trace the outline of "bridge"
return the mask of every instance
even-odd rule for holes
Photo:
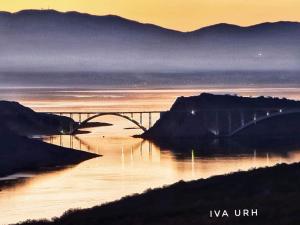
[[[249,121],[246,123],[242,123],[241,126],[236,129],[232,131],[228,135],[229,137],[233,136],[237,134],[241,131],[250,127],[257,124],[257,123],[262,122],[268,120],[272,118],[279,117],[285,115],[300,114],[300,109],[279,109],[270,113],[268,110],[265,115],[258,117],[255,116],[257,115],[254,115],[253,120]]]
[[[106,112],[73,112],[69,112],[63,111],[65,112],[46,112],[44,113],[52,114],[69,117],[75,120],[78,124],[74,127],[73,124],[70,124],[70,128],[68,132],[65,134],[73,134],[80,129],[86,127],[87,124],[92,120],[99,117],[106,116],[114,116],[122,118],[129,121],[130,122],[140,129],[144,131],[152,127],[154,123],[153,123],[155,119],[159,119],[160,117],[164,112],[165,111],[138,111]],[[156,114],[156,118],[152,118],[155,116]]]
[[[255,125],[258,123],[280,116],[300,113],[300,108],[240,108],[230,108],[226,109],[214,109],[192,110],[189,112],[185,111],[181,112],[185,114],[187,113],[191,116],[197,116],[202,117],[202,123],[197,125],[203,126],[217,137],[231,137],[236,135],[243,130]],[[73,134],[80,129],[85,127],[88,123],[90,121],[96,118],[104,116],[113,116],[120,117],[130,122],[140,129],[145,131],[152,127],[154,123],[154,119],[153,116],[156,115],[156,120],[158,120],[165,111],[132,111],[130,112],[49,112],[47,113],[63,116],[67,116],[73,119],[77,122],[77,126],[73,127],[73,124],[70,125],[70,129],[64,134]]]
[[[231,137],[237,135],[242,131],[250,127],[262,122],[269,120],[273,118],[280,117],[285,115],[300,114],[300,108],[252,108],[246,109],[248,108],[237,109],[234,108],[230,109],[207,110],[203,110],[202,114],[210,115],[211,124],[205,126],[217,137]],[[197,113],[201,113],[201,110],[197,112]],[[195,114],[195,112],[192,113]]]
[[[268,108],[260,107],[254,108],[236,108],[222,108],[200,109],[190,109],[190,111],[176,112],[179,113],[184,113],[188,117],[198,117],[197,121],[200,124],[195,124],[195,126],[200,126],[205,129],[211,133],[216,137],[225,137],[229,138],[233,136],[237,135],[244,130],[259,123],[269,120],[273,118],[280,117],[285,115],[300,114],[300,108],[276,108],[272,107]],[[188,119],[183,117],[182,117],[182,119]]]

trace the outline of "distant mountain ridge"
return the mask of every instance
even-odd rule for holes
[[[95,19],[104,20],[114,19],[123,22],[127,22],[135,24],[144,25],[155,27],[159,29],[171,31],[179,33],[192,33],[218,27],[219,28],[225,28],[225,29],[229,27],[234,28],[241,30],[269,27],[271,28],[278,25],[284,26],[291,25],[290,27],[293,28],[299,27],[300,22],[284,21],[272,22],[268,22],[260,23],[255,25],[243,26],[236,25],[234,24],[222,23],[211,25],[204,27],[191,31],[184,32],[170,29],[162,27],[161,26],[149,23],[144,23],[132,20],[116,15],[110,14],[101,16],[97,15],[94,15],[86,13],[81,13],[76,11],[72,11],[62,12],[54,10],[39,10],[30,9],[26,10],[23,10],[13,13],[5,11],[0,11],[0,16],[43,16],[43,17],[48,16],[77,16],[83,18]]]
[[[190,32],[183,32],[167,29],[151,24],[145,24],[111,15],[105,16],[97,16],[75,12],[68,12],[64,13],[52,10],[24,10],[16,13],[0,12],[0,71],[86,71],[109,72],[184,72],[236,70],[300,70],[300,22],[288,22],[266,23],[245,27],[227,24],[219,24],[206,27]]]

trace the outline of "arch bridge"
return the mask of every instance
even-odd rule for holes
[[[136,126],[140,129],[144,131],[152,127],[155,121],[160,118],[160,116],[165,112],[161,111],[133,111],[129,112],[47,112],[48,114],[52,114],[69,117],[75,120],[78,124],[78,125],[74,127],[71,123],[69,131],[64,133],[71,134],[73,134],[80,129],[85,127],[90,121],[96,118],[104,116],[114,116],[122,118],[130,122]]]
[[[228,134],[229,137],[233,136],[246,129],[252,126],[257,124],[257,123],[277,117],[283,116],[285,115],[300,114],[300,109],[278,109],[278,110],[271,113],[270,112],[266,112],[266,114],[259,117],[256,117],[256,115],[254,115],[253,120],[251,120],[245,123],[242,123],[241,126],[232,131]]]
[[[192,110],[189,112],[184,111],[183,113],[187,113],[193,116],[203,116],[203,124],[198,124],[205,126],[209,130],[217,137],[231,137],[236,135],[243,130],[256,125],[256,124],[272,118],[290,114],[300,113],[300,108],[255,108],[247,109],[243,108],[241,109],[230,108],[226,109],[220,109]],[[70,117],[76,121],[79,125],[70,127],[69,131],[63,132],[66,134],[73,134],[80,129],[85,127],[88,122],[96,118],[104,116],[113,116],[120,117],[129,121],[140,129],[145,131],[152,127],[155,121],[158,120],[165,111],[138,111],[134,112],[48,112],[51,114]],[[157,115],[155,119],[153,115]]]
[[[237,135],[244,130],[253,126],[257,124],[274,118],[283,116],[288,115],[300,114],[300,108],[238,108],[229,108],[227,109],[217,109],[191,112],[192,115],[196,115],[198,113],[207,116],[204,118],[209,118],[208,125],[207,123],[205,127],[216,137],[231,137]]]

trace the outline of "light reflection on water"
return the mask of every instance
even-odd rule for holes
[[[1,224],[16,222],[30,218],[49,218],[60,215],[65,211],[71,208],[85,208],[121,198],[126,195],[142,192],[149,188],[159,187],[167,184],[171,184],[180,180],[190,180],[209,177],[214,175],[230,173],[230,172],[258,167],[271,166],[283,162],[291,163],[300,160],[300,153],[296,151],[284,156],[266,153],[258,155],[254,150],[251,154],[204,157],[200,152],[193,150],[182,153],[174,153],[166,149],[163,150],[150,142],[139,139],[125,137],[121,134],[117,137],[103,137],[103,133],[108,129],[115,130],[117,127],[93,128],[92,134],[82,134],[75,137],[65,136],[55,136],[51,138],[51,143],[58,144],[62,141],[63,145],[67,147],[71,145],[75,148],[97,153],[104,156],[81,163],[81,164],[62,170],[40,174],[15,187],[3,190],[0,194]],[[137,130],[123,131],[133,133]],[[50,142],[49,137],[45,140]]]
[[[199,88],[187,89],[173,89],[127,90],[109,90],[87,89],[75,89],[49,88],[38,88],[1,89],[0,87],[0,94],[1,98],[7,100],[18,101],[27,106],[39,111],[113,111],[147,111],[151,110],[158,111],[167,111],[178,96],[188,96],[197,95],[203,92],[208,92],[218,94],[237,94],[243,96],[272,96],[283,97],[300,100],[300,88],[264,87],[216,87],[204,86]]]
[[[60,215],[65,211],[71,208],[84,208],[115,200],[129,194],[140,193],[149,188],[159,187],[167,184],[171,184],[180,180],[190,180],[209,177],[215,175],[228,173],[240,170],[248,170],[249,168],[271,166],[281,162],[292,163],[300,160],[300,151],[293,151],[284,155],[276,154],[270,152],[261,154],[255,150],[248,154],[241,154],[210,156],[203,156],[199,150],[190,150],[186,152],[175,152],[168,149],[162,149],[150,142],[129,137],[142,131],[135,129],[123,129],[133,125],[121,118],[107,116],[94,120],[116,124],[114,126],[89,129],[90,134],[81,134],[74,137],[66,136],[56,136],[45,138],[45,141],[55,144],[70,147],[100,154],[104,156],[87,161],[75,166],[56,171],[39,174],[11,188],[3,189],[0,193],[0,207],[1,213],[0,224],[12,223],[28,219],[41,218],[49,218]],[[131,105],[131,110],[139,110],[138,104],[146,105],[151,109],[162,110],[174,100],[174,96],[181,93],[170,94],[156,93],[149,95],[131,96],[131,100],[136,99]],[[127,104],[119,100],[117,101],[99,102],[115,109]],[[47,100],[52,104],[44,103],[46,108],[51,109],[57,99],[55,97]],[[73,103],[77,109],[88,110],[81,102]],[[40,106],[44,101],[31,99],[30,104]],[[61,100],[61,105],[68,105],[69,99]],[[155,104],[152,109],[148,101],[150,97]],[[115,94],[128,95],[120,93]]]

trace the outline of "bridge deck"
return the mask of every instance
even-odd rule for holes
[[[109,113],[113,114],[116,113],[120,114],[124,114],[137,113],[135,114],[142,113],[162,113],[167,111],[80,111],[82,112],[76,111],[63,111],[59,112],[55,111],[53,112],[39,112],[41,113],[58,114],[96,114]]]

